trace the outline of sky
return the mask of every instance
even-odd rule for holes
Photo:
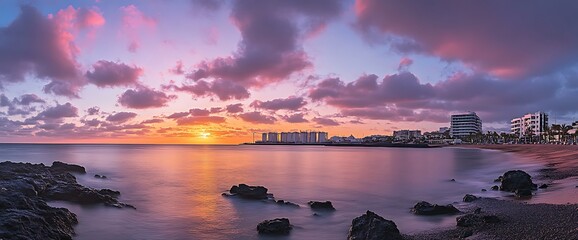
[[[277,131],[326,131],[331,136],[390,135],[394,130],[413,129],[432,131],[449,126],[450,114],[474,110],[483,121],[484,131],[508,131],[510,119],[542,110],[550,115],[550,123],[571,123],[578,118],[578,1],[467,1],[445,0],[434,1],[376,0],[263,0],[79,1],[7,1],[0,1],[0,142],[93,143],[178,143],[209,144],[250,142],[262,132]]]

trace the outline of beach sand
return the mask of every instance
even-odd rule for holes
[[[578,146],[568,145],[461,145],[460,147],[499,150],[518,154],[523,160],[545,165],[538,175],[533,177],[544,180],[549,180],[552,184],[563,186],[548,195],[555,196],[559,193],[566,196],[563,200],[564,204],[536,203],[515,199],[497,199],[483,198],[472,202],[469,209],[463,212],[468,213],[477,208],[481,208],[483,214],[497,215],[501,221],[497,223],[487,223],[471,227],[457,227],[450,229],[440,230],[407,236],[406,239],[418,240],[425,239],[463,239],[466,235],[468,239],[567,239],[574,240],[578,239]],[[535,194],[541,194],[538,190]]]

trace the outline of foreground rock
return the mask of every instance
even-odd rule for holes
[[[120,202],[116,199],[120,192],[108,189],[97,190],[85,187],[77,183],[76,178],[69,172],[86,173],[85,169],[81,166],[56,162],[50,167],[40,164],[1,162],[0,167],[0,239],[71,239],[74,234],[73,226],[78,222],[75,214],[64,208],[56,208],[48,206],[46,201],[53,200],[61,200],[83,204],[101,204],[118,207],[133,207]]]
[[[463,201],[466,202],[471,202],[476,200],[479,198],[476,196],[471,194],[467,194],[463,197]]]
[[[268,189],[262,186],[251,186],[244,184],[239,184],[238,186],[236,185],[232,186],[229,192],[233,195],[239,196],[243,198],[252,199],[267,199],[268,197]]]
[[[420,202],[419,202],[412,208],[412,212],[416,214],[417,215],[435,215],[448,214],[459,213],[460,211],[452,205],[450,204],[446,205],[442,205],[432,204],[428,202],[422,201]]]
[[[537,185],[533,183],[530,175],[523,171],[519,170],[507,171],[502,177],[501,180],[500,190],[505,191],[511,192],[515,192],[518,190],[535,190],[537,187]]]
[[[321,202],[319,201],[309,201],[308,204],[312,209],[321,210],[335,210],[335,209],[330,201]]]
[[[500,222],[500,220],[497,216],[493,215],[471,214],[465,214],[467,215],[460,216],[456,218],[457,226],[462,227],[468,227],[481,225],[485,223],[496,223]]]
[[[348,240],[402,240],[403,238],[400,233],[396,225],[393,221],[387,220],[380,216],[368,210],[366,213],[359,217],[353,219],[352,224],[349,230]]]
[[[288,234],[292,227],[288,219],[286,218],[279,218],[271,220],[266,220],[258,224],[257,229],[260,234]]]

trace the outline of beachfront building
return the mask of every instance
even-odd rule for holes
[[[317,141],[317,132],[309,132],[308,144],[309,143],[316,143]]]
[[[265,141],[266,143],[268,138],[266,137],[268,137],[267,133],[262,133],[262,140],[263,144]]]
[[[472,135],[477,134],[482,132],[482,122],[475,112],[467,112],[465,113],[455,114],[451,115],[450,132],[450,136],[453,138],[457,138],[461,139]]]
[[[419,130],[400,130],[398,131],[393,131],[393,135],[396,140],[400,141],[404,141],[413,139],[417,139],[421,137],[421,131]]]
[[[328,140],[328,133],[326,132],[319,132],[318,135],[318,142],[323,143],[327,142]]]
[[[268,136],[267,142],[273,143],[277,143],[279,140],[279,134],[276,132],[270,132],[269,131]]]
[[[545,134],[548,123],[548,115],[543,112],[538,112],[534,113],[530,113],[518,118],[511,119],[511,134],[515,134],[520,138],[527,136],[541,136]]]
[[[300,132],[299,134],[300,140],[299,138],[299,143],[307,143],[308,141],[308,133],[306,132]]]

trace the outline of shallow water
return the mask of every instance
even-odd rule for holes
[[[417,202],[423,200],[441,204],[455,203],[458,208],[466,207],[460,200],[467,193],[490,197],[505,196],[499,192],[479,190],[493,186],[493,179],[508,170],[519,169],[533,172],[541,166],[525,164],[513,155],[495,151],[453,148],[419,149],[304,146],[214,146],[162,145],[18,145],[0,145],[0,161],[32,162],[49,164],[56,160],[86,166],[88,174],[76,176],[81,184],[97,188],[109,188],[122,191],[121,200],[137,207],[137,210],[109,208],[101,206],[83,206],[62,202],[52,202],[51,205],[68,208],[78,215],[80,223],[76,228],[77,239],[308,239],[345,239],[352,219],[369,210],[396,222],[401,232],[406,234],[455,226],[455,216],[427,217],[412,215],[408,210]],[[261,201],[253,201],[221,196],[232,186],[240,183],[265,186],[276,198],[298,203],[302,208],[294,208]],[[259,236],[255,228],[259,221],[287,216],[295,227],[289,236],[275,237]],[[338,211],[314,213],[306,204],[310,200],[331,201]],[[94,179],[93,174],[107,175],[108,179]]]

